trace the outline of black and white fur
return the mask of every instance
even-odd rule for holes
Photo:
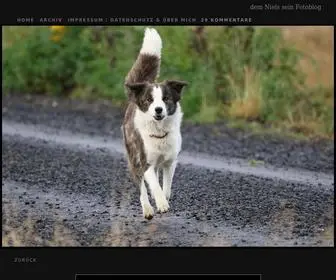
[[[151,194],[155,201],[158,212],[166,212],[169,208],[169,203],[173,178],[177,162],[178,155],[181,150],[182,140],[180,129],[183,115],[180,104],[180,100],[183,87],[188,83],[174,80],[166,80],[160,83],[156,82],[160,69],[162,42],[160,36],[156,30],[151,28],[146,28],[142,46],[137,59],[126,77],[125,84],[127,95],[129,100],[122,127],[124,141],[129,167],[135,182],[140,186],[140,200],[144,217],[148,219],[152,218],[154,214],[154,210],[149,201],[146,184],[146,182]],[[159,181],[159,170],[162,170],[162,187]]]

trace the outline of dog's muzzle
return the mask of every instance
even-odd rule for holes
[[[159,121],[163,119],[164,117],[164,115],[157,115],[157,113],[154,117],[155,120]]]

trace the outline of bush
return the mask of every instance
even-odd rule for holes
[[[91,47],[86,41],[81,39],[81,28],[79,27],[57,31],[58,35],[46,27],[41,27],[36,29],[28,35],[4,50],[3,68],[4,70],[4,86],[6,90],[22,91],[36,93],[42,93],[63,94],[74,88],[75,84],[74,75],[78,65],[84,59],[92,59],[93,55]]]

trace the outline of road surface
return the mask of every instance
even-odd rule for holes
[[[307,142],[281,139],[274,136],[258,136],[222,125],[201,126],[183,123],[183,148],[174,178],[169,212],[162,214],[156,213],[151,221],[143,219],[139,199],[139,189],[132,182],[127,170],[121,138],[122,111],[101,101],[93,103],[22,95],[9,95],[2,98],[2,177],[3,245],[24,246],[226,246],[334,246],[334,142],[326,141]]]

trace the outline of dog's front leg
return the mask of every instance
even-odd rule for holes
[[[172,182],[174,174],[176,167],[177,162],[175,161],[171,162],[173,163],[164,166],[163,169],[163,191],[165,196],[169,201],[171,194],[171,190]]]
[[[160,170],[158,166],[156,169],[156,173],[157,179],[160,185]]]
[[[148,195],[147,192],[147,188],[146,188],[144,180],[142,178],[140,186],[140,200],[143,212],[144,219],[145,218],[149,220],[153,218],[154,212],[154,211],[149,201]]]
[[[151,193],[154,198],[158,211],[163,213],[164,212],[168,211],[169,207],[168,201],[167,200],[160,186],[154,166],[150,166],[146,171],[144,174],[144,177],[149,186]]]

